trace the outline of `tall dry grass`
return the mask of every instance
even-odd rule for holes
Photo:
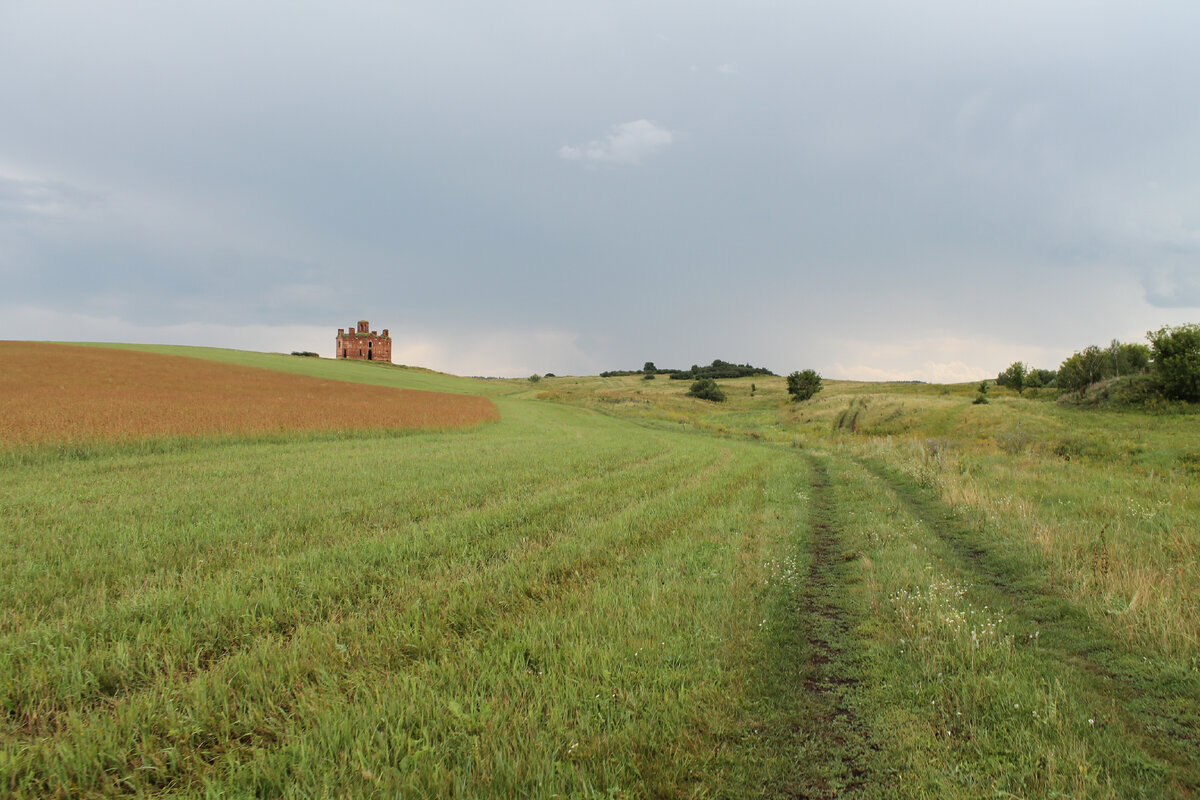
[[[872,449],[899,462],[917,481],[936,490],[947,505],[988,523],[992,531],[1027,549],[1047,566],[1057,589],[1107,621],[1114,631],[1138,647],[1151,647],[1175,656],[1193,653],[1200,644],[1200,550],[1194,525],[1194,485],[1175,476],[1141,472],[1107,461],[1084,463],[1052,459],[1038,453],[965,456],[931,449],[928,442],[876,440]]]

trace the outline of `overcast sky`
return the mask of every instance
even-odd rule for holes
[[[1089,0],[850,0],[846,2],[390,2],[0,1],[0,338],[160,342],[333,354],[335,330],[364,318],[392,332],[394,361],[472,375],[584,374],[643,365],[685,367],[719,358],[787,371],[812,367],[828,377],[949,381],[990,377],[1016,359],[1048,368],[1087,344],[1143,340],[1146,330],[1200,319],[1200,3]]]

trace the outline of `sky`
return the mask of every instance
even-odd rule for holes
[[[1200,3],[1093,0],[848,0],[844,2],[463,1],[151,1],[0,0],[0,339],[171,343],[333,355],[336,331],[364,319],[392,333],[394,362],[467,375],[575,374],[732,361],[788,372],[812,367],[828,378],[951,382],[989,378],[1014,361],[1051,369],[1076,350],[1200,318]]]

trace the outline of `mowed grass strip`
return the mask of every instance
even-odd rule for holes
[[[304,431],[446,428],[466,427],[500,418],[493,402],[483,397],[343,383],[205,360],[123,350],[28,342],[0,342],[0,448],[105,441],[128,441],[155,437],[233,435]]]
[[[807,510],[796,496],[797,458],[788,450],[651,430],[565,406],[504,401],[505,422],[472,431],[320,440],[245,442],[137,457],[115,452],[83,460],[32,463],[0,475],[0,507],[10,532],[1,535],[0,587],[25,582],[26,590],[2,592],[0,793],[18,797],[141,796],[675,796],[719,794],[735,744],[745,739],[743,718],[770,564],[782,558]],[[31,586],[39,573],[52,591]]]
[[[162,674],[195,672],[264,635],[289,637],[298,627],[352,612],[376,591],[401,581],[431,580],[441,585],[461,580],[479,581],[516,549],[527,558],[536,557],[566,534],[556,520],[603,519],[612,497],[632,480],[638,488],[627,499],[662,493],[712,470],[693,459],[677,457],[648,465],[636,459],[572,485],[545,473],[513,484],[517,491],[504,491],[480,508],[446,507],[436,520],[413,524],[400,506],[390,506],[401,517],[368,527],[336,524],[287,536],[275,531],[262,542],[231,540],[219,535],[185,542],[163,534],[156,555],[180,555],[178,548],[186,546],[183,563],[124,581],[114,573],[100,583],[107,595],[79,605],[75,588],[53,580],[84,569],[99,576],[99,563],[85,557],[69,560],[68,571],[46,569],[44,589],[13,601],[46,620],[0,639],[0,664],[17,677],[2,690],[5,706],[26,708],[22,724],[33,732],[53,729],[63,711],[100,703],[152,682]],[[57,614],[73,609],[73,624],[68,629]],[[346,564],[347,572],[325,572],[331,564]],[[128,551],[129,539],[122,537],[113,550]],[[38,614],[33,597],[52,607]],[[259,564],[248,558],[256,551],[266,557]],[[143,548],[148,537],[136,532],[134,538]],[[85,652],[77,646],[82,639],[94,643]],[[129,553],[148,567],[144,553]],[[124,559],[116,563],[128,571],[133,562]],[[382,488],[393,485],[390,480],[375,483]],[[203,626],[188,624],[203,617]]]

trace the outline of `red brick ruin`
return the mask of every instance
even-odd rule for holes
[[[336,344],[336,358],[356,359],[361,360],[391,362],[391,341],[388,329],[383,329],[382,335],[370,330],[369,321],[362,320],[357,323],[357,328],[349,330],[338,329]]]

